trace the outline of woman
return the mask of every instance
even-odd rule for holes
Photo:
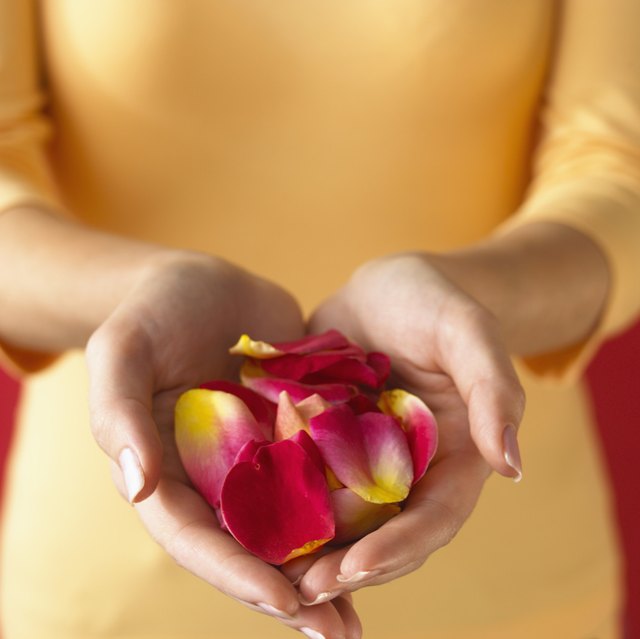
[[[637,313],[640,222],[639,13],[634,0],[487,2],[293,2],[107,2],[2,0],[0,289],[3,301],[0,331],[7,356],[25,371],[41,371],[27,379],[11,470],[1,553],[4,637],[266,637],[286,634],[269,616],[314,638],[360,637],[360,615],[368,637],[619,637],[617,548],[608,517],[608,495],[577,374],[602,338],[625,324]],[[400,382],[425,398],[437,414],[442,440],[437,460],[403,514],[353,547],[277,570],[248,555],[216,526],[211,512],[189,486],[174,451],[172,409],[181,390],[232,372],[225,351],[242,331],[269,340],[294,339],[306,331],[298,305],[312,314],[311,331],[336,326],[367,347],[390,353]],[[526,479],[516,487],[490,470],[519,480],[522,470],[516,431],[522,418],[523,394],[507,354],[520,356],[519,372],[529,403],[520,435]],[[88,425],[111,461],[113,480],[141,517],[142,527],[106,480],[107,468],[91,437]],[[88,378],[81,353],[52,356],[87,344]],[[254,615],[228,597],[265,614]],[[545,376],[568,383],[545,385]]]

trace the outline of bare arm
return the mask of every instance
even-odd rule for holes
[[[24,348],[52,352],[85,345],[90,336],[115,308],[145,270],[155,261],[169,258],[172,252],[167,249],[100,232],[34,207],[12,209],[0,215],[0,297],[3,301],[0,317],[0,336],[5,342]]]
[[[565,348],[586,339],[594,330],[603,313],[610,289],[610,273],[606,258],[593,241],[582,233],[566,226],[549,222],[539,222],[520,227],[506,234],[491,238],[471,248],[453,253],[429,256],[429,260],[449,279],[488,309],[499,321],[506,345],[510,352],[519,355],[535,355]]]

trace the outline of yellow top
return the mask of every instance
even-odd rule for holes
[[[520,439],[528,473],[521,486],[492,476],[473,516],[455,540],[412,576],[356,595],[368,638],[480,639],[618,637],[614,615],[619,602],[617,548],[609,519],[607,491],[577,373],[600,339],[629,321],[640,305],[637,277],[640,269],[640,4],[635,0],[457,0],[307,0],[192,0],[183,3],[152,0],[0,0],[0,211],[28,202],[57,208],[101,228],[166,244],[213,252],[284,284],[310,308],[365,260],[385,253],[419,249],[445,250],[480,239],[501,224],[547,218],[580,228],[601,243],[613,266],[614,288],[603,324],[589,343],[532,360],[521,370],[530,400]],[[81,354],[71,353],[27,380],[20,415],[21,426],[11,465],[3,533],[1,597],[5,639],[280,637],[289,632],[265,617],[253,614],[178,568],[152,541],[111,485],[107,460],[91,439],[88,426],[85,372]],[[23,368],[42,368],[43,360],[6,349]],[[565,377],[564,385],[543,383],[543,376]]]

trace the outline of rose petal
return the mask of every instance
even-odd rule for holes
[[[242,355],[259,359],[266,359],[280,356],[285,353],[267,342],[252,340],[247,334],[243,334],[235,345],[229,349],[229,354]]]
[[[376,402],[378,397],[371,398],[363,393],[360,393],[348,401],[348,406],[352,409],[354,413],[359,414],[370,412],[381,412]]]
[[[250,440],[243,446],[235,457],[233,465],[242,462],[250,462],[254,460],[255,455],[260,448],[273,442],[266,441],[262,441]]]
[[[357,394],[357,388],[343,384],[323,384],[315,386],[284,379],[268,377],[261,367],[255,361],[247,360],[241,370],[240,375],[243,384],[268,400],[277,403],[281,392],[286,391],[290,396],[293,402],[297,404],[313,394],[318,394],[330,403],[344,403]]]
[[[380,389],[388,378],[390,371],[390,360],[385,354],[374,352],[366,354],[361,350],[362,356],[344,357],[332,363],[327,358],[325,367],[316,366],[317,371],[312,371],[310,366],[308,375],[297,378],[304,383],[311,384],[331,383],[340,382],[369,387],[373,389]],[[341,354],[346,351],[336,351]],[[312,357],[320,357],[319,354]]]
[[[340,351],[323,351],[325,352],[303,355],[287,354],[277,358],[261,360],[260,365],[265,372],[274,377],[289,379],[298,381],[308,376],[323,370],[346,359],[346,356]]]
[[[249,440],[263,440],[262,432],[250,411],[238,397],[228,393],[203,389],[193,389],[180,396],[175,408],[175,434],[177,447],[181,460],[190,479],[211,506],[217,507],[219,503],[221,486],[239,451]]]
[[[398,418],[402,427],[406,433],[413,460],[414,484],[421,479],[436,451],[438,440],[438,432],[436,420],[432,413],[420,398],[400,389],[395,389],[381,393],[379,401],[379,407],[384,413]]]
[[[276,412],[276,406],[257,393],[248,388],[236,383],[224,380],[214,380],[202,384],[199,388],[222,391],[233,394],[241,399],[253,415],[261,428],[265,439],[273,441],[273,428]]]
[[[329,407],[329,403],[317,394],[312,395],[306,398],[296,405],[285,390],[280,394],[273,439],[277,441],[291,437],[300,430],[309,431],[309,420],[313,417],[321,413]]]
[[[301,380],[305,383],[317,384],[320,383],[347,383],[355,385],[363,385],[374,389],[378,387],[379,383],[378,376],[375,370],[370,367],[365,363],[353,358],[341,359],[314,374],[306,376]]]
[[[325,466],[325,474],[326,478],[330,491],[338,490],[339,489],[344,488],[344,484],[338,480],[335,474],[329,466]]]
[[[285,440],[259,448],[252,462],[241,462],[230,470],[222,487],[221,507],[225,523],[231,533],[242,546],[265,561],[274,564],[281,564],[295,557],[315,551],[334,537],[334,520],[330,505],[329,493],[324,476],[302,446],[291,440]]]
[[[323,333],[314,335],[310,335],[296,341],[284,342],[280,342],[273,345],[279,350],[286,353],[299,354],[304,354],[313,353],[321,351],[341,349],[355,346],[343,335],[338,331],[333,328]]]
[[[346,348],[352,346],[342,334],[335,330],[330,330],[322,334],[306,336],[300,340],[270,344],[266,342],[253,340],[246,334],[242,335],[237,343],[228,351],[232,354],[242,355],[258,359],[269,359],[286,354],[307,354],[320,351]]]
[[[325,474],[326,465],[319,450],[308,433],[304,431],[298,431],[289,439],[303,448],[310,458],[314,463],[321,473]]]
[[[378,381],[376,388],[381,388],[387,380],[390,374],[391,368],[390,358],[386,354],[378,352],[371,352],[367,354],[367,363],[376,373]]]
[[[396,504],[375,504],[364,500],[348,488],[342,488],[331,493],[331,500],[335,522],[335,536],[331,543],[348,543],[354,541],[375,530],[399,513],[402,509]]]
[[[404,500],[407,496],[413,479],[412,460],[405,433],[393,417],[379,413],[365,413],[357,416],[346,406],[335,406],[310,420],[311,435],[326,462],[332,469],[339,480],[365,500],[375,503],[395,503]]]

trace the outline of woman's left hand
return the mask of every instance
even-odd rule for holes
[[[310,330],[315,333],[335,327],[367,349],[382,351],[389,355],[393,364],[393,384],[420,396],[435,414],[439,427],[439,449],[426,475],[413,489],[402,513],[351,546],[331,552],[318,558],[304,558],[294,563],[285,570],[305,572],[299,587],[303,596],[308,602],[321,603],[342,592],[389,581],[416,569],[436,550],[451,540],[471,513],[491,469],[507,477],[520,479],[521,469],[516,433],[524,411],[524,394],[504,345],[497,320],[482,306],[445,277],[435,265],[438,261],[425,254],[407,254],[374,260],[359,268],[347,285],[319,307],[311,319]]]

